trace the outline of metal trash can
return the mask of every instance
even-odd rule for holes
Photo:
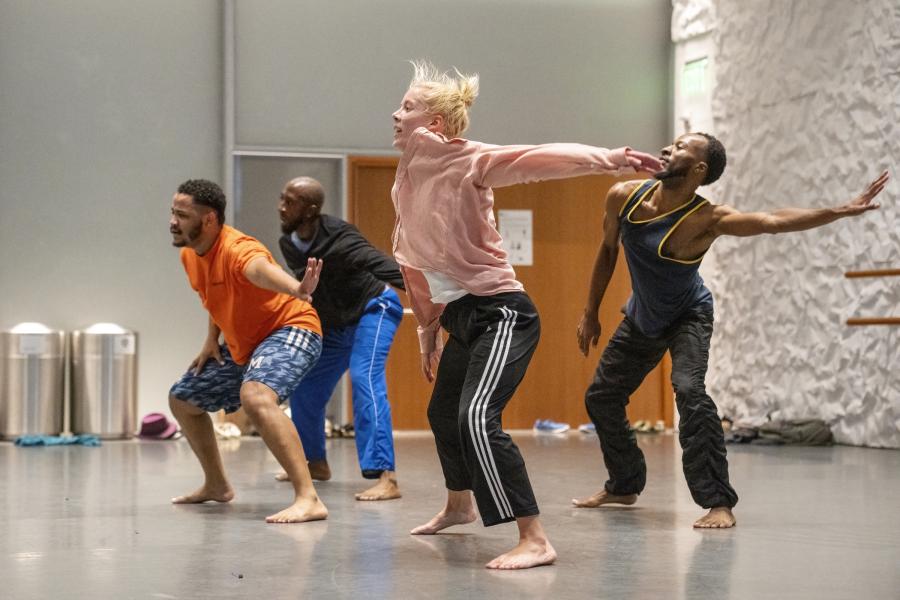
[[[23,435],[59,435],[63,429],[65,381],[65,335],[64,331],[52,330],[41,323],[22,323],[0,334],[0,438],[11,439]]]
[[[137,424],[137,334],[118,325],[110,323],[99,323],[72,333],[71,427],[73,434],[93,434],[105,439],[128,438],[134,435]]]

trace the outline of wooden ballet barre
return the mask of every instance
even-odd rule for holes
[[[900,317],[875,317],[871,318],[851,318],[847,319],[846,324],[850,326],[887,325],[900,325]]]
[[[894,276],[900,276],[900,269],[883,269],[881,270],[873,270],[849,271],[845,273],[845,278],[881,277]]]

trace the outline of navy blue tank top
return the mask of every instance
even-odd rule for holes
[[[692,309],[712,309],[713,299],[698,272],[703,255],[691,260],[681,260],[665,256],[663,247],[667,239],[683,220],[709,201],[698,195],[672,211],[647,220],[633,220],[632,215],[645,199],[649,198],[660,182],[653,180],[647,180],[637,187],[624,204],[619,214],[621,239],[630,273],[632,285],[632,294],[625,308],[625,314],[635,323],[642,333],[650,337],[658,337],[683,314]]]

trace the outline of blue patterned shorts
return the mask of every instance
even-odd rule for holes
[[[213,359],[208,360],[200,374],[196,376],[190,368],[170,390],[170,395],[210,412],[221,410],[232,413],[241,407],[240,390],[243,383],[254,381],[264,384],[277,394],[279,403],[286,401],[302,379],[317,362],[321,353],[322,343],[321,337],[314,332],[300,328],[288,326],[275,331],[257,346],[246,365],[239,365],[235,363],[226,345],[220,347],[224,364],[220,365]]]

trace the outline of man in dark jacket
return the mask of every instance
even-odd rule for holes
[[[356,495],[357,500],[385,500],[401,497],[396,478],[390,406],[387,397],[385,366],[388,353],[403,312],[398,296],[390,286],[405,289],[398,264],[372,246],[352,224],[321,212],[325,192],[319,182],[306,176],[289,181],[280,196],[279,211],[283,235],[279,243],[288,267],[302,281],[309,256],[323,261],[319,283],[312,302],[320,317],[324,334],[322,353],[318,363],[295,390],[291,398],[292,418],[301,438],[313,479],[326,480],[332,477],[326,457],[324,427],[325,407],[339,379],[349,367],[352,387],[355,438],[362,477],[379,480],[376,485]]]

